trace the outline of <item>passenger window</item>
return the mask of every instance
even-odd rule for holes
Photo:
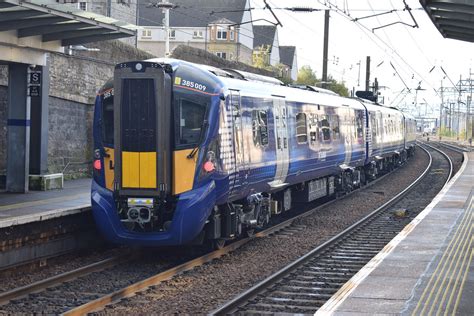
[[[339,117],[337,116],[332,116],[331,121],[332,132],[333,138],[334,140],[339,139],[340,135],[339,122]]]
[[[323,141],[327,141],[331,139],[330,130],[330,125],[328,120],[327,117],[324,117],[320,122],[320,126],[322,131],[323,137]]]
[[[357,114],[356,115],[356,137],[358,138],[362,138],[363,136],[363,126],[364,128],[363,121],[363,113],[361,112]]]
[[[197,103],[186,99],[179,99],[179,109],[178,132],[176,136],[177,140],[175,144],[180,145],[198,144],[201,133],[201,129],[203,128],[204,117],[206,109],[206,105]]]
[[[114,145],[114,113],[113,94],[109,93],[103,96],[102,111],[102,140],[104,144],[110,145]]]
[[[371,121],[372,133],[372,137],[374,140],[377,134],[377,123],[375,115],[371,115]]]
[[[264,146],[268,145],[268,139],[267,116],[267,112],[262,110],[252,110],[252,130],[254,145],[257,146]]]
[[[300,144],[307,143],[307,127],[306,114],[304,113],[298,113],[296,116],[296,133],[297,143]]]

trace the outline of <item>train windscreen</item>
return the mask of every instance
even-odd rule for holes
[[[152,152],[156,151],[156,128],[157,130],[154,79],[124,79],[122,90],[122,113],[121,118],[122,140],[122,151],[139,152]]]

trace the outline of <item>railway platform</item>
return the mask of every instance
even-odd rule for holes
[[[460,170],[430,204],[399,234],[361,270],[348,281],[326,304],[319,309],[316,315],[392,314],[415,315],[447,314],[471,315],[474,308],[474,275],[472,235],[474,206],[474,152],[464,153],[464,162]]]
[[[89,247],[93,243],[100,245],[100,238],[95,228],[90,208],[90,191],[91,179],[79,179],[65,182],[63,189],[59,190],[30,192],[26,194],[13,194],[0,191],[0,271],[15,266],[39,262],[44,265],[48,258],[78,249]]]
[[[90,209],[90,193],[91,179],[79,179],[66,181],[63,189],[59,190],[45,191],[31,191],[27,194],[20,194],[8,193],[0,191],[0,228],[24,224],[56,218],[83,212]]]

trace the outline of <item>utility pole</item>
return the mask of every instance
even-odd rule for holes
[[[471,68],[469,71],[469,86],[470,94],[468,97],[467,104],[466,123],[466,135],[465,140],[468,140],[468,136],[469,125],[471,125],[471,134],[469,138],[473,139],[472,138],[473,135],[474,137],[474,124],[471,123],[470,116],[470,108],[472,100],[472,77]]]
[[[357,62],[358,68],[358,78],[357,85],[359,88],[360,84],[360,72],[361,60],[359,60],[358,64]]]
[[[366,59],[366,78],[365,91],[369,91],[370,75],[370,56],[367,56]]]
[[[163,14],[164,12],[164,17],[163,21],[165,33],[165,57],[167,57],[170,55],[169,40],[169,10],[173,8],[175,6],[167,1],[169,0],[162,0],[162,2],[158,3],[157,2],[157,7],[162,9]]]
[[[462,82],[462,75],[460,75],[459,86],[458,92],[459,91],[457,106],[458,104],[457,113],[457,124],[456,135],[456,139],[459,140],[460,128],[460,106],[461,100]]]
[[[329,28],[329,10],[325,10],[324,31],[324,35],[323,56],[323,61],[322,82],[322,87],[325,88],[327,87],[327,77],[328,57],[328,48]]]
[[[444,103],[443,84],[443,80],[441,80],[441,100],[439,121],[438,132],[438,136],[441,137],[442,122],[443,114]]]

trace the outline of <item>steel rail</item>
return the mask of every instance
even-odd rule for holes
[[[129,289],[125,288],[109,295],[98,299],[94,304],[85,304],[84,308],[91,308],[92,305],[96,309],[100,307],[99,301],[106,305],[109,299],[116,300],[120,298],[127,297],[138,291],[161,282],[181,272],[189,270],[233,251],[249,241],[253,238],[259,238],[267,236],[283,229],[291,225],[296,219],[307,216],[322,208],[334,203],[337,200],[331,200],[319,206],[273,226],[250,237],[243,239],[228,246],[222,249],[206,255],[142,281],[131,285]],[[102,260],[74,270],[70,271],[8,291],[0,293],[0,305],[8,303],[9,301],[23,297],[35,292],[39,292],[51,287],[59,285],[63,283],[86,275],[95,272],[100,271],[123,262],[128,262],[136,258],[139,254],[133,254],[130,257],[130,251],[125,254]],[[370,187],[389,174],[387,174],[367,184],[364,188]],[[66,312],[74,315],[73,310]]]
[[[117,264],[133,260],[136,256],[128,256],[131,254],[127,252],[126,254],[123,254],[90,264],[74,270],[70,271],[39,281],[8,291],[0,293],[0,305],[8,303],[10,300],[22,297],[32,293],[41,291],[46,289],[80,277],[94,272],[103,270],[111,266],[117,265]]]
[[[443,142],[439,141],[441,142],[438,142],[440,145],[457,152],[462,153],[466,152],[470,152],[472,150],[469,148],[463,147],[454,145],[449,143]]]
[[[315,248],[307,254],[267,278],[246,291],[242,293],[218,308],[210,312],[209,315],[222,315],[232,313],[240,306],[247,302],[269,287],[282,279],[317,255],[322,253],[356,230],[382,212],[401,199],[413,189],[428,173],[431,168],[433,160],[431,154],[424,148],[420,146],[429,156],[429,163],[427,167],[421,175],[417,179],[401,192],[393,198],[360,220],[343,231],[319,246]],[[452,168],[451,160],[443,153],[448,159]],[[450,177],[448,177],[448,182]]]
[[[180,273],[191,270],[197,267],[231,252],[239,248],[254,238],[261,238],[273,234],[290,226],[297,219],[309,216],[322,208],[330,205],[343,197],[349,196],[363,188],[369,188],[390,174],[391,173],[387,173],[366,185],[338,198],[329,201],[291,218],[246,238],[236,241],[221,249],[212,252],[175,267],[143,280],[87,303],[76,307],[62,314],[67,316],[78,315],[82,315],[99,310],[111,303],[130,296],[136,293],[158,284]]]

